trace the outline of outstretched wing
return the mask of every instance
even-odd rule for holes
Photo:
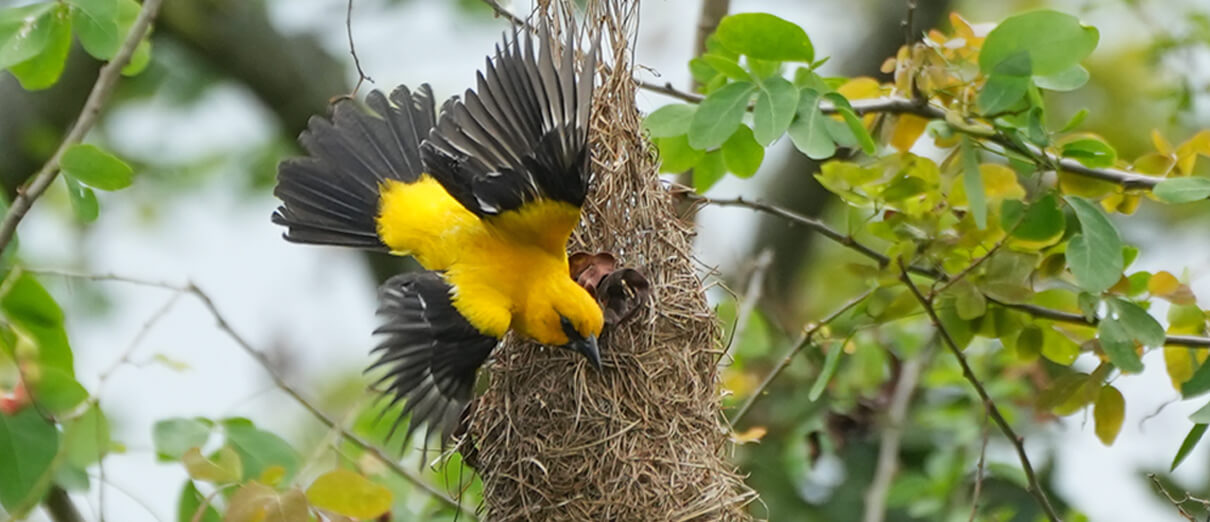
[[[480,217],[497,215],[539,200],[553,200],[579,207],[583,202],[590,183],[587,143],[596,49],[587,54],[580,73],[575,72],[575,30],[569,30],[570,37],[557,63],[552,48],[556,43],[543,26],[537,57],[530,32],[507,39],[478,75],[477,90],[467,90],[463,100],[449,104],[422,147],[422,155],[430,173],[466,208]]]
[[[410,413],[411,417],[406,437],[410,439],[412,433],[421,424],[427,424],[425,444],[434,431],[439,430],[444,441],[457,425],[461,414],[471,399],[477,371],[500,340],[481,334],[451,304],[451,287],[438,272],[426,271],[402,274],[391,278],[380,289],[380,306],[378,313],[386,321],[374,332],[384,337],[374,350],[380,357],[367,371],[381,367],[388,371],[375,385],[384,385],[393,396],[391,406],[404,399],[404,407],[392,430]]]
[[[378,235],[376,219],[379,213],[380,189],[388,179],[408,183],[416,181],[424,171],[420,155],[420,143],[435,125],[435,106],[432,92],[427,84],[422,84],[415,92],[399,85],[388,97],[377,91],[370,92],[365,102],[372,113],[358,107],[353,100],[340,101],[335,107],[331,121],[313,116],[299,140],[309,156],[287,159],[280,164],[275,195],[283,201],[272,217],[273,222],[287,227],[284,237],[291,242],[352,246],[376,250],[389,250]]]

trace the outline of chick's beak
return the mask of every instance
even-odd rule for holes
[[[602,369],[601,359],[597,339],[595,335],[590,335],[585,338],[574,339],[565,346],[585,356],[593,367],[599,371]]]

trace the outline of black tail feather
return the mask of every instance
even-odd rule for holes
[[[404,86],[397,87],[388,98],[377,90],[368,94],[366,104],[371,112],[365,111],[350,100],[337,102],[331,121],[314,116],[299,140],[309,156],[287,159],[279,166],[277,186],[274,193],[283,203],[272,216],[273,222],[287,227],[284,237],[292,242],[348,246],[377,250],[387,249],[378,236],[376,219],[379,211],[380,187],[387,179],[409,183],[417,180],[424,171],[419,150],[420,144],[435,124],[436,115],[433,96],[428,84],[423,84],[414,93]]]

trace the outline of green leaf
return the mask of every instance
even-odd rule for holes
[[[1158,321],[1145,310],[1135,303],[1121,298],[1114,298],[1109,301],[1111,306],[1117,314],[1119,321],[1132,338],[1149,347],[1158,347],[1163,345],[1166,339],[1165,331]]]
[[[392,495],[389,489],[373,482],[358,473],[349,470],[339,469],[325,473],[317,478],[306,490],[306,498],[314,507],[355,519],[376,519],[388,511],[392,503]]]
[[[736,82],[728,84],[709,94],[698,107],[689,127],[689,143],[692,147],[703,150],[711,149],[721,146],[733,133],[740,124],[752,94],[756,87],[752,82]]]
[[[726,167],[722,152],[716,150],[705,154],[694,168],[692,172],[694,188],[700,193],[704,193],[726,174]]]
[[[735,59],[716,54],[707,53],[700,57],[703,61],[722,74],[732,80],[752,80],[751,75],[738,64]]]
[[[842,95],[835,92],[824,94],[825,98],[832,102],[865,154],[872,155],[876,153],[876,145],[863,123],[856,113],[847,99]]]
[[[1099,139],[1093,138],[1083,138],[1062,145],[1061,156],[1074,159],[1086,166],[1094,168],[1103,168],[1112,167],[1117,159],[1116,150],[1109,144]]]
[[[42,490],[51,482],[43,478],[49,473],[59,446],[59,432],[51,423],[43,418],[35,408],[26,408],[12,416],[0,414],[0,464],[0,504],[11,514],[19,518],[24,514],[15,511],[42,495]]]
[[[77,219],[84,223],[90,223],[96,220],[99,214],[99,205],[95,194],[91,188],[85,187],[79,183],[80,182],[70,175],[62,175],[68,193],[70,202]]]
[[[737,53],[762,60],[781,61],[793,61],[809,63],[814,60],[813,46],[805,31],[791,22],[767,13],[744,13],[727,16],[720,21],[715,35],[724,46]]]
[[[1026,208],[1019,200],[1004,200],[1001,209],[1001,228],[1012,232],[1010,242],[1015,247],[1036,250],[1049,246],[1061,239],[1066,227],[1066,218],[1054,194],[1048,194]]]
[[[694,58],[689,61],[688,65],[692,78],[699,84],[704,85],[710,82],[720,73],[707,63],[699,58]]]
[[[38,379],[32,382],[31,396],[41,407],[56,415],[65,415],[72,412],[90,396],[80,383],[70,374],[62,369],[50,367],[40,368],[40,375]]]
[[[835,155],[836,146],[828,132],[826,126],[827,117],[822,113],[818,106],[821,95],[813,89],[803,89],[799,101],[796,118],[788,129],[788,133],[796,148],[812,159],[825,159]]]
[[[954,297],[954,308],[957,315],[960,319],[969,320],[975,319],[985,315],[987,308],[987,302],[985,297],[971,281],[964,278],[951,285],[946,293]]]
[[[689,131],[690,124],[697,109],[696,105],[684,104],[671,104],[661,107],[647,116],[643,122],[643,126],[649,133],[651,138],[662,138],[683,135]]]
[[[127,187],[132,183],[133,169],[127,164],[118,158],[98,147],[90,144],[78,144],[71,147],[64,153],[61,163],[62,170],[85,184],[98,189],[110,191],[117,190]]]
[[[50,26],[48,42],[42,52],[30,59],[12,66],[9,70],[19,81],[23,88],[30,91],[44,89],[54,85],[62,75],[71,46],[71,21],[65,8],[57,8],[50,16],[48,22]]]
[[[122,75],[128,77],[136,76],[144,70],[150,62],[151,54],[151,41],[147,38],[145,38],[137,44],[129,62],[121,71]]]
[[[157,421],[153,428],[153,440],[158,460],[164,461],[180,459],[187,450],[203,446],[209,438],[212,426],[196,418],[171,418]]]
[[[32,275],[25,273],[17,278],[8,292],[0,301],[0,306],[11,323],[25,332],[35,341],[38,351],[38,362],[44,367],[54,367],[74,377],[73,357],[63,322],[63,313],[53,298]]]
[[[1056,73],[1044,76],[1039,76],[1034,79],[1036,85],[1041,88],[1049,90],[1063,92],[1075,90],[1085,85],[1090,78],[1089,72],[1083,66],[1077,65]]]
[[[1208,403],[1200,408],[1189,416],[1190,421],[1196,424],[1201,424],[1210,423],[1210,403]]]
[[[223,422],[228,444],[234,448],[241,458],[244,469],[244,479],[258,478],[264,470],[274,465],[281,465],[286,471],[283,482],[288,482],[298,470],[301,461],[299,456],[289,444],[275,434],[262,430],[243,422],[227,420]]]
[[[964,134],[960,140],[963,170],[963,185],[967,198],[969,207],[977,227],[981,230],[986,229],[987,223],[987,207],[986,196],[981,169],[980,169],[978,152],[970,138]]]
[[[190,477],[194,479],[219,484],[227,484],[239,482],[244,475],[243,462],[239,454],[229,444],[219,449],[209,458],[202,455],[200,448],[194,447],[187,450],[181,455],[181,461]]]
[[[996,66],[1015,53],[1024,52],[1028,54],[1032,63],[1032,75],[1047,76],[1062,72],[1077,65],[1095,49],[1100,33],[1094,28],[1081,25],[1077,17],[1051,10],[1038,10],[1011,16],[1003,21],[987,35],[979,55],[980,69],[986,74],[992,72]]]
[[[1102,386],[1095,403],[1094,412],[1095,432],[1100,441],[1107,446],[1112,444],[1120,432],[1124,419],[1125,402],[1121,392],[1112,386]]]
[[[1210,178],[1194,177],[1182,177],[1180,178],[1170,178],[1162,181],[1154,187],[1153,194],[1163,202],[1175,204],[1198,201],[1210,198]]]
[[[1141,360],[1136,350],[1135,341],[1126,328],[1119,320],[1106,318],[1098,323],[1098,337],[1102,348],[1112,363],[1124,372],[1135,373],[1141,372],[1143,368]]]
[[[691,147],[687,135],[675,136],[655,139],[660,158],[660,172],[669,173],[680,173],[693,168],[705,155],[704,151]]]
[[[109,452],[111,439],[109,424],[101,409],[95,403],[82,415],[65,423],[63,435],[63,445],[66,451],[67,461],[73,465],[83,469],[97,462]]]
[[[1188,380],[1181,384],[1181,393],[1184,398],[1189,398],[1210,391],[1210,364],[1202,363]]]
[[[799,101],[799,90],[790,82],[780,77],[775,76],[762,81],[756,100],[753,117],[753,132],[757,142],[762,145],[767,146],[784,134],[793,120]]]
[[[186,480],[178,500],[177,517],[177,522],[222,522],[222,518],[212,505],[207,502],[192,480]]]
[[[1118,231],[1099,206],[1085,199],[1068,195],[1065,199],[1075,212],[1081,226],[1081,232],[1070,238],[1066,253],[1067,263],[1079,286],[1086,291],[1093,293],[1101,293],[1118,282],[1124,269],[1124,261],[1122,257],[1122,244]]]
[[[1181,444],[1176,454],[1170,467],[1170,472],[1175,470],[1191,452],[1196,446],[1205,433],[1207,428],[1207,424],[1201,423],[1193,426]]]
[[[264,521],[281,522],[306,521],[310,519],[306,496],[300,491],[293,489],[279,493],[272,488],[258,482],[250,482],[240,487],[229,499],[224,522],[260,522]]]
[[[44,51],[50,42],[57,3],[45,2],[0,10],[0,70],[7,69],[12,66],[30,60]]]
[[[981,113],[991,115],[1004,112],[1016,106],[1027,94],[1030,84],[1030,59],[1028,53],[1020,52],[1012,55],[996,67],[994,71],[989,75],[984,87],[980,90],[976,99],[976,103]]]
[[[120,46],[121,40],[119,33],[118,14],[118,2],[114,0],[68,0],[73,7],[72,12],[76,27],[76,33],[83,48],[91,55],[100,60],[110,60],[115,56]]]
[[[831,347],[826,353],[825,360],[819,374],[808,392],[808,399],[813,402],[817,400],[826,389],[828,383],[831,379],[839,365],[839,360],[844,348],[843,343],[833,343]]]
[[[754,175],[763,161],[765,150],[754,138],[752,129],[745,125],[741,124],[736,131],[723,145],[721,150],[727,170],[737,176],[745,178]]]
[[[1088,109],[1079,109],[1072,117],[1059,131],[1061,133],[1069,132],[1077,128],[1086,118],[1089,113]]]

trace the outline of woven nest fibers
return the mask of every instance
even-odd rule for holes
[[[622,266],[640,268],[652,286],[647,305],[621,324],[605,331],[602,341],[604,371],[595,371],[577,354],[510,339],[494,353],[488,390],[477,400],[464,450],[474,452],[473,462],[483,480],[487,520],[747,520],[744,506],[755,498],[726,458],[729,430],[722,420],[717,382],[719,330],[690,259],[692,232],[675,216],[669,193],[659,182],[656,162],[642,133],[634,99],[635,87],[628,59],[636,3],[618,0],[590,6],[591,29],[601,31],[606,63],[598,77],[591,136],[595,185],[584,208],[582,224],[573,236],[571,251],[610,252]],[[551,16],[550,6],[537,16]]]

